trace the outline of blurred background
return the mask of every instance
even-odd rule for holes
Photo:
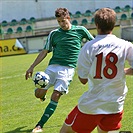
[[[132,41],[133,41],[133,0],[0,0],[0,56],[3,56],[17,54],[30,53],[39,52],[44,46],[47,36],[52,29],[58,28],[58,24],[54,16],[55,10],[60,7],[65,7],[66,9],[67,7],[70,12],[71,17],[71,21],[73,25],[81,25],[85,26],[88,30],[92,30],[95,29],[94,18],[93,19],[95,11],[100,8],[107,7],[111,8],[115,10],[117,14],[117,18],[116,27],[120,27],[120,37],[127,40]],[[87,40],[83,40],[83,45],[86,41]],[[93,34],[94,36],[97,34]]]
[[[86,27],[95,38],[97,34],[96,28],[94,22],[94,12],[100,8],[107,7],[114,9],[117,14],[117,21],[113,32],[116,36],[132,42],[133,44],[133,0],[0,0],[0,133],[27,133],[31,132],[34,125],[38,120],[41,116],[45,106],[47,106],[52,93],[53,89],[48,90],[47,100],[43,103],[42,103],[34,97],[34,85],[31,79],[27,81],[24,79],[25,72],[31,63],[36,58],[38,54],[43,48],[47,37],[51,30],[59,27],[55,17],[54,16],[55,10],[60,7],[65,7],[70,11],[71,19],[71,23],[74,25],[81,25]],[[68,97],[67,95],[63,97],[54,115],[46,125],[44,131],[46,133],[58,133],[63,121],[68,113],[77,103],[78,98],[83,92],[87,90],[88,86],[84,86],[78,81],[77,71],[76,71],[73,82],[70,87],[70,91]],[[133,132],[133,76],[127,76],[126,79],[129,90],[125,103],[124,116],[122,122],[122,128],[120,133],[125,133],[125,132],[129,133]],[[47,67],[48,62],[51,57],[49,53],[44,62],[39,65],[35,70],[35,72],[42,70]],[[82,45],[88,40],[84,39],[83,38]],[[112,133],[119,133],[118,131]],[[126,62],[126,68],[128,65]],[[96,129],[95,131],[92,133],[96,133]]]

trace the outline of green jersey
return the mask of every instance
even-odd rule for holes
[[[93,37],[85,27],[81,26],[75,26],[73,24],[70,30],[64,30],[60,28],[55,30],[51,31],[47,39],[44,49],[46,49],[50,52],[53,51],[53,54],[51,59],[50,60],[49,65],[54,64],[62,65],[63,66],[67,66],[75,68],[77,64],[78,55],[81,47],[81,42],[83,38],[86,38],[88,40],[92,40],[93,38]]]

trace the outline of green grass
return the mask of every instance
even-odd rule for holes
[[[45,108],[49,102],[51,94],[53,90],[53,88],[51,88],[48,92],[47,96],[47,100],[45,102],[41,102],[37,99],[35,98],[34,93],[34,85],[31,79],[30,79],[26,81],[25,78],[25,72],[29,67],[38,54],[36,53],[34,54],[30,54],[4,57],[0,58],[0,71],[0,117],[0,133],[29,133],[38,121],[43,113],[43,112]],[[65,95],[61,97],[58,107],[54,114],[49,120],[44,127],[44,132],[47,133],[59,133],[59,130],[64,120],[69,112],[77,103],[78,99],[81,95],[83,92],[87,90],[87,85],[85,86],[80,83],[77,77],[77,70],[74,77],[74,79],[70,86],[70,91],[68,95]],[[128,131],[133,131],[133,77],[129,76],[127,76],[127,85],[129,89],[129,90],[125,103],[124,110],[124,116],[122,122],[122,126],[121,131],[125,130]],[[51,56],[51,54],[49,54],[46,59],[35,68],[34,72],[41,70],[44,70],[47,66],[49,59]],[[96,129],[95,131],[92,133],[96,133]]]

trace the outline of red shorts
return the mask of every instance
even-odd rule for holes
[[[95,115],[85,114],[79,111],[78,107],[76,106],[70,113],[66,119],[65,121],[66,125],[71,126],[74,131],[78,133],[87,133],[92,132],[97,126],[101,127],[99,128],[105,131],[109,131],[116,130],[120,129],[121,125],[120,120],[121,122],[123,111],[119,113],[115,114],[101,114]]]

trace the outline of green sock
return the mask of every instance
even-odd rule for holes
[[[42,116],[40,120],[37,125],[40,125],[42,128],[43,126],[51,116],[54,112],[57,106],[58,102],[52,101],[52,99],[46,108],[43,115]]]

